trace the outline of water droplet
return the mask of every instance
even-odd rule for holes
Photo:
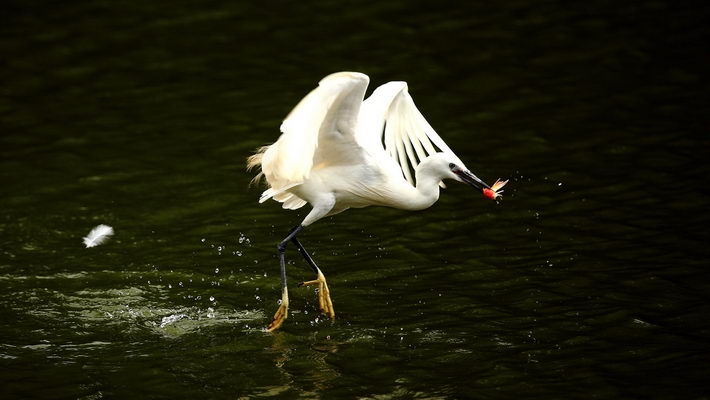
[[[209,299],[210,301],[214,302],[215,300],[214,296],[210,296]]]
[[[218,267],[216,268],[215,269],[215,274],[219,273],[219,267]]]

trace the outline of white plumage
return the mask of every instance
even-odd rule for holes
[[[462,181],[460,175],[447,171],[452,163],[472,177],[480,187],[489,187],[472,174],[435,131],[416,107],[405,82],[390,82],[377,88],[367,100],[363,100],[369,79],[365,74],[354,72],[341,72],[327,76],[319,82],[319,86],[302,99],[281,124],[282,134],[277,141],[248,160],[250,168],[259,165],[270,187],[264,191],[259,201],[264,202],[270,198],[283,203],[284,208],[297,209],[309,202],[314,208],[304,222],[306,226],[325,216],[337,213],[351,207],[361,207],[369,205],[383,205],[412,210],[426,208],[438,199],[438,189],[419,184],[412,172],[427,158],[439,154],[430,161],[441,169],[437,182],[443,186],[440,179],[449,178]]]
[[[379,87],[364,101],[364,97],[369,81],[368,76],[358,72],[339,72],[323,78],[317,87],[301,100],[281,124],[281,137],[272,145],[263,147],[248,159],[247,165],[249,169],[261,166],[261,173],[254,179],[265,177],[269,187],[263,192],[259,201],[263,202],[271,198],[282,203],[285,209],[297,209],[310,202],[312,209],[303,220],[279,245],[279,253],[283,291],[282,302],[268,330],[277,329],[286,317],[288,304],[286,283],[284,253],[287,243],[293,242],[316,273],[317,279],[307,284],[318,284],[321,309],[332,318],[334,314],[325,278],[296,237],[305,227],[326,216],[333,215],[348,209],[376,205],[393,207],[408,210],[420,210],[428,207],[438,200],[443,178],[466,183],[483,192],[484,196],[494,199],[501,197],[497,192],[470,172],[430,125],[415,105],[405,82],[390,82]]]
[[[114,234],[114,231],[112,227],[107,225],[102,224],[93,228],[86,237],[83,238],[83,242],[87,248],[94,247],[104,243],[108,238]]]

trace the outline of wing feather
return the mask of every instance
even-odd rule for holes
[[[409,93],[406,82],[396,81],[387,83],[377,88],[369,98],[364,101],[359,123],[357,140],[363,147],[375,150],[384,143],[384,151],[399,165],[403,176],[410,184],[415,185],[415,180],[412,172],[423,159],[437,152],[447,153],[460,162],[458,158],[426,120],[418,109]]]
[[[264,151],[261,161],[262,172],[270,186],[261,196],[261,203],[271,197],[284,203],[284,207],[297,208],[305,204],[304,200],[293,194],[285,195],[288,190],[304,182],[315,165],[325,165],[344,161],[347,157],[342,157],[340,153],[346,153],[354,157],[358,155],[344,151],[348,143],[354,141],[354,133],[360,108],[369,79],[366,75],[354,72],[341,72],[327,76],[320,81],[318,86],[302,99],[283,121],[280,128],[282,133],[278,140]]]

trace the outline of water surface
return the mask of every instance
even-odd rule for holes
[[[588,2],[573,6],[562,2],[473,4],[458,8],[399,1],[370,6],[330,1],[317,6],[208,3],[167,4],[102,1],[68,5],[37,1],[8,4],[0,31],[4,65],[0,70],[0,208],[0,287],[2,398],[428,398],[706,398],[709,349],[707,247],[707,112],[702,105],[707,89],[705,56],[708,30],[700,13],[663,2]],[[291,315],[279,333],[264,333],[280,295],[275,245],[308,211],[286,212],[273,202],[261,205],[242,164],[253,148],[276,140],[281,119],[325,74],[340,70],[359,70],[370,74],[373,86],[395,79],[408,81],[417,106],[471,170],[486,180],[512,179],[499,206],[462,185],[450,184],[435,207],[415,213],[376,208],[355,210],[318,222],[300,236],[328,276],[338,318],[332,322],[320,316],[314,290],[291,287]],[[87,250],[80,239],[101,222],[113,226],[117,234],[106,244]],[[288,254],[291,283],[313,278],[294,251]]]

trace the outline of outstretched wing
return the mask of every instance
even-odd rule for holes
[[[422,160],[432,154],[439,152],[447,153],[461,164],[458,158],[431,126],[417,108],[408,92],[407,83],[398,81],[394,81],[380,86],[363,103],[357,140],[364,147],[370,149],[381,148],[384,141],[384,150],[400,167],[403,175],[411,185],[415,185],[413,171]]]
[[[284,203],[284,208],[297,208],[305,204],[305,201],[285,191],[304,182],[309,176],[311,169],[346,161],[350,157],[361,157],[348,145],[355,143],[354,132],[360,108],[369,79],[366,75],[354,72],[340,72],[325,77],[319,82],[319,86],[302,99],[281,124],[282,136],[265,151],[261,162],[262,170],[271,188],[263,192],[260,203],[271,197]]]

